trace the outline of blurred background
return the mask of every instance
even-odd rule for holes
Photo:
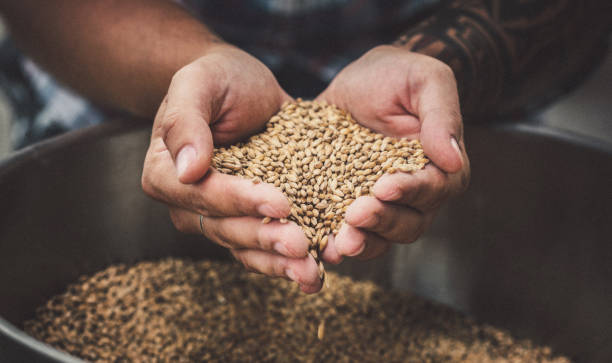
[[[560,98],[549,106],[535,114],[530,121],[543,124],[550,127],[567,131],[608,143],[612,143],[612,84],[612,51],[609,47],[605,57],[594,71],[589,74],[579,86]],[[19,148],[18,141],[21,130],[19,125],[7,99],[7,95],[0,89],[0,158],[6,157]],[[0,21],[0,43],[7,35],[5,26]],[[65,107],[75,107],[68,99],[65,105],[56,105],[60,108]],[[53,134],[40,136],[41,139],[64,131],[60,130]],[[609,45],[612,41],[612,37],[608,41]],[[53,120],[46,120],[46,122],[53,122]]]
[[[12,121],[12,117],[10,108],[5,95],[0,91],[0,158],[2,158],[9,154],[12,149],[11,137],[10,132]],[[0,39],[4,39],[6,36],[6,30],[4,24],[0,21]]]
[[[611,175],[609,163],[600,162],[604,157],[580,162],[595,154],[565,155],[566,151],[578,149],[569,143],[544,143],[535,145],[512,135],[487,143],[492,134],[482,132],[473,135],[473,178],[471,190],[450,210],[443,211],[433,234],[423,237],[430,240],[386,255],[395,263],[386,265],[384,260],[373,261],[393,269],[391,277],[395,286],[408,286],[424,296],[450,304],[508,326],[520,326],[517,316],[524,318],[533,312],[541,319],[541,327],[528,321],[520,328],[533,331],[549,329],[566,334],[553,341],[557,348],[572,342],[579,346],[562,350],[578,354],[586,345],[595,352],[593,346],[600,345],[601,357],[611,357],[609,328],[612,324],[610,283],[612,250],[609,243],[609,197],[598,192],[609,189],[603,177]],[[140,254],[140,246],[125,247],[126,236],[148,248],[150,240],[171,241],[168,233],[175,231],[169,224],[165,207],[156,205],[141,192],[139,181],[142,154],[148,138],[144,129],[138,134],[127,134],[98,145],[89,138],[91,148],[69,145],[42,169],[35,158],[32,163],[45,173],[43,177],[32,166],[27,178],[13,172],[12,179],[0,180],[5,186],[1,205],[6,211],[4,235],[20,241],[12,251],[19,257],[30,257],[18,248],[26,248],[39,254],[44,263],[30,263],[29,268],[42,273],[26,275],[6,261],[0,274],[11,288],[20,288],[11,279],[10,273],[31,277],[42,290],[61,286],[76,274],[76,265],[83,267],[82,256],[100,257],[98,264],[113,253]],[[577,135],[593,144],[606,145],[606,151],[612,149],[612,38],[608,38],[607,51],[579,85],[549,105],[521,121]],[[9,96],[0,90],[0,161],[20,148],[24,121],[11,110]],[[69,97],[60,100],[41,122],[54,124],[53,115],[75,107],[84,107]],[[470,300],[461,300],[451,293],[468,285],[481,294]],[[63,271],[51,274],[44,270],[49,262],[58,262]],[[513,173],[500,173],[490,161],[492,155],[502,168],[512,168]],[[52,170],[60,162],[75,168],[65,173]],[[59,244],[66,247],[47,250],[45,244],[50,236],[57,238],[50,245]],[[37,141],[63,132],[57,127],[53,134],[37,135]],[[36,280],[37,275],[59,282],[55,285]],[[22,293],[32,297],[30,284],[24,283]],[[0,45],[7,34],[0,22]],[[494,307],[501,306],[500,315],[483,305],[489,304]],[[572,331],[584,333],[584,341],[578,341]],[[493,257],[490,264],[480,263],[482,256]],[[507,216],[520,216],[513,224],[508,225]],[[467,271],[473,274],[465,279],[455,271]],[[507,153],[494,142],[506,141]],[[410,276],[424,277],[419,284],[413,283]],[[446,262],[454,258],[457,263],[427,263],[433,260]],[[80,243],[85,237],[93,239],[87,246]],[[461,229],[461,222],[470,221],[469,228]],[[63,238],[61,233],[73,233],[73,238]],[[556,335],[546,331],[546,342]],[[154,252],[162,256],[168,250],[160,249]],[[469,153],[471,134],[466,135]],[[455,291],[446,290],[458,281]],[[593,334],[600,340],[591,344]],[[517,276],[510,285],[508,276]],[[57,213],[57,205],[62,205],[62,213]],[[598,209],[586,202],[598,203]],[[361,271],[377,271],[364,267]],[[559,188],[547,188],[555,183]]]

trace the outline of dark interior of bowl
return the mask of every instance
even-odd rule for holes
[[[609,361],[612,357],[612,195],[612,153],[608,145],[597,144],[530,126],[520,125],[504,128],[471,127],[466,130],[473,171],[471,189],[444,208],[429,232],[416,244],[397,247],[383,258],[365,263],[354,261],[345,262],[336,269],[358,278],[369,278],[389,287],[412,290],[423,296],[448,304],[483,321],[507,328],[520,337],[530,338],[581,361]],[[24,320],[33,316],[34,309],[52,295],[60,292],[80,275],[102,269],[112,263],[137,261],[172,256],[219,259],[228,257],[227,252],[198,236],[180,235],[172,226],[165,206],[146,197],[140,188],[140,174],[149,135],[148,126],[115,122],[60,137],[24,151],[0,165],[0,356],[13,361],[73,361],[70,357],[36,342],[18,329]]]

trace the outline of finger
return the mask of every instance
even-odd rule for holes
[[[162,138],[174,161],[179,180],[184,183],[192,183],[200,179],[208,170],[213,150],[212,134],[209,125],[216,107],[221,104],[225,93],[220,79],[212,72],[207,72],[193,66],[186,66],[175,74],[170,84],[163,112],[159,114],[154,126],[154,135]]]
[[[255,184],[251,181],[241,177],[224,174],[212,169],[209,175],[195,186],[200,200],[200,206],[207,215],[216,216],[226,216],[259,215],[268,216],[274,218],[283,218],[288,216],[291,210],[289,202],[285,195],[277,188],[270,184],[266,183],[261,183]]]
[[[418,115],[422,122],[420,138],[425,153],[435,164],[448,173],[454,173],[461,169],[467,156],[464,151],[463,136],[463,127],[455,78],[449,67],[441,65],[438,71],[430,74],[418,96]]]
[[[424,214],[408,207],[383,202],[374,197],[368,197],[357,198],[349,207],[346,212],[345,219],[348,224],[376,234],[390,242],[399,243],[412,243],[425,231],[426,225],[426,220]]]
[[[142,185],[146,193],[156,199],[172,205],[208,216],[268,216],[274,218],[280,218],[287,217],[290,212],[290,204],[286,197],[280,190],[269,184],[265,183],[253,184],[253,182],[242,177],[223,174],[213,169],[199,182],[195,184],[183,184],[176,179],[176,170],[167,151],[154,151],[164,147],[156,144],[162,143],[160,139],[155,139],[152,143],[146,158],[143,170]]]
[[[322,253],[322,257],[324,261],[330,263],[334,264],[338,264],[342,262],[343,257],[337,250],[335,244],[335,238],[333,234],[330,234],[328,238],[328,242],[325,248]]]
[[[334,241],[336,250],[342,255],[346,256],[357,257],[361,259],[368,259],[376,257],[388,250],[390,243],[374,233],[368,232],[354,227],[347,224],[343,224]]]
[[[422,212],[427,212],[439,208],[442,202],[457,191],[461,186],[456,184],[456,178],[449,178],[449,176],[433,165],[428,165],[423,169],[412,174],[408,173],[396,173],[383,175],[375,184],[372,191],[374,196],[383,201],[392,202],[404,205],[409,206]]]
[[[221,244],[227,244],[228,247],[242,249],[256,249],[279,253],[284,256],[297,258],[306,256],[308,252],[309,242],[302,229],[292,222],[283,224],[276,220],[266,224],[262,223],[262,219],[254,217],[239,217],[219,218],[203,217],[202,222],[204,232],[207,237]]]
[[[266,103],[258,94],[253,95],[250,99],[242,100],[237,105],[238,107],[233,108],[231,113],[227,113],[223,115],[223,122],[216,122],[211,124],[211,130],[213,134],[214,144],[218,146],[223,145],[229,145],[246,138],[262,130],[269,119],[278,112],[282,104],[294,100],[276,84],[277,88],[278,97],[269,99]],[[269,90],[270,93],[276,90]]]
[[[335,238],[335,248],[338,253],[343,256],[347,256],[351,257],[359,255],[365,248],[366,232],[345,223],[343,223]]]
[[[381,238],[377,237],[377,235],[372,234],[367,237],[366,246],[363,252],[355,257],[359,260],[369,260],[380,256],[387,252],[391,247],[392,243]]]
[[[171,208],[170,212],[173,223],[178,230],[185,233],[203,233],[205,237],[222,246],[235,249],[256,249],[275,252],[288,257],[305,257],[308,252],[309,242],[301,228],[292,222],[284,223],[274,220],[267,224],[262,223],[262,218],[250,217],[232,217],[226,218],[202,217],[202,223],[200,227],[200,215],[178,208]]]
[[[312,293],[320,290],[322,286],[317,265],[313,257],[309,255],[303,258],[295,259],[289,258],[263,251],[257,250],[244,249],[240,250],[231,250],[234,257],[244,265],[249,270],[271,276],[288,278],[298,283],[304,292]]]

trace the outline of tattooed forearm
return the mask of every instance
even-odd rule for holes
[[[468,116],[478,116],[514,112],[537,105],[554,93],[554,89],[565,85],[569,79],[584,70],[585,66],[593,63],[592,57],[610,29],[610,9],[606,2],[595,0],[456,0],[446,8],[401,36],[397,41],[397,45],[438,58],[450,65],[456,74],[464,114]]]

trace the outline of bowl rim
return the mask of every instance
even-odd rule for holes
[[[132,132],[140,132],[151,127],[151,123],[132,119],[113,119],[103,123],[63,134],[43,141],[14,152],[4,159],[0,160],[0,180],[11,174],[14,170],[70,146],[108,138],[118,135],[128,134]],[[612,141],[607,141],[543,125],[534,120],[530,122],[508,123],[484,126],[480,125],[468,125],[468,128],[486,128],[494,132],[511,133],[568,143],[575,146],[589,149],[606,154],[612,155]],[[59,362],[79,363],[84,361],[69,354],[54,348],[36,339],[4,318],[0,314],[0,335],[17,344],[45,358]]]

